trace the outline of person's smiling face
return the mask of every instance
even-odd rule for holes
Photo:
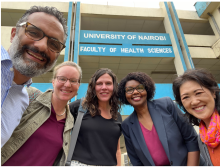
[[[26,36],[25,31],[26,25],[22,25],[24,26],[19,27],[18,26],[19,30],[16,34],[16,29],[12,28],[11,39],[12,44],[9,49],[9,54],[12,60],[14,68],[18,71],[23,75],[30,77],[35,77],[33,76],[39,75],[47,71],[52,68],[56,61],[59,55],[59,53],[54,52],[49,48],[47,44],[48,38],[46,37],[42,38],[41,40],[35,41]],[[28,18],[27,22],[31,23],[42,31],[48,36],[58,40],[64,44],[64,30],[61,24],[56,17],[42,12],[38,12],[31,14]]]
[[[96,82],[95,88],[96,94],[97,97],[99,102],[109,102],[110,99],[113,93],[113,82],[112,78],[109,74],[105,74],[101,76],[100,76]]]
[[[61,101],[66,101],[66,102],[71,99],[76,95],[80,85],[79,83],[73,84],[72,85],[68,79],[64,84],[59,82],[57,77],[52,81],[52,82],[54,90],[53,94],[54,98],[59,99]],[[75,67],[69,66],[64,66],[59,69],[58,70],[56,76],[61,76],[66,78],[69,79],[75,79],[79,80],[80,76],[79,72],[78,71]]]
[[[215,105],[215,99],[216,97],[214,93],[210,92],[210,90],[204,87],[203,87],[196,82],[194,81],[187,81],[181,85],[180,90],[180,94],[182,103],[185,109],[191,114],[195,117],[202,120],[207,124],[209,125],[210,120],[212,115],[214,111]]]
[[[139,107],[143,105],[147,102],[147,91],[145,89],[141,92],[142,91],[137,91],[137,89],[134,89],[133,93],[129,94],[131,93],[126,93],[125,91],[125,95],[128,102],[134,107]],[[142,83],[137,82],[139,81],[133,80],[131,80],[127,82],[125,86],[125,90],[131,89],[135,88],[141,84]]]

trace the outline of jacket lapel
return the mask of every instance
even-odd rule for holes
[[[52,94],[52,90],[50,89],[48,90],[44,93],[40,95],[36,98],[36,102],[37,101],[41,103],[45,106],[49,108],[51,111],[51,104]],[[45,100],[46,99],[48,100]]]
[[[166,133],[164,124],[162,116],[160,113],[159,108],[158,110],[152,101],[148,101],[148,108],[152,119],[158,135],[161,142],[168,158],[170,160],[169,148],[168,145]]]
[[[68,105],[66,107],[66,111],[67,115],[64,129],[64,132],[71,130],[74,126],[74,119],[71,113],[70,112]]]
[[[141,149],[145,156],[152,166],[155,166],[154,162],[152,158],[146,145],[145,140],[142,133],[139,123],[136,112],[135,110],[132,115],[131,120],[132,125],[131,128],[137,141],[139,141],[136,143],[138,143]]]

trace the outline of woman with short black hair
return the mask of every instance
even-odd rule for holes
[[[199,165],[199,150],[197,140],[197,134],[191,125],[181,116],[181,112],[172,100],[168,97],[152,100],[155,93],[155,85],[153,80],[146,74],[142,72],[131,72],[119,83],[118,92],[119,98],[123,104],[127,104],[134,107],[134,112],[122,122],[122,131],[125,138],[125,142],[129,158],[130,158],[132,165],[137,166],[157,166],[172,165],[176,166],[185,165],[183,166],[190,165],[190,166]]]

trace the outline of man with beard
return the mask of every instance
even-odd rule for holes
[[[53,7],[48,7],[34,6],[27,10],[26,12],[16,24],[16,28],[12,28],[11,33],[11,45],[8,50],[8,52],[1,46],[1,148],[6,143],[19,123],[23,113],[29,104],[29,98],[25,86],[30,86],[32,82],[31,78],[44,73],[51,69],[55,64],[58,57],[63,48],[65,48],[65,43],[67,36],[67,30],[66,21],[62,13]]]

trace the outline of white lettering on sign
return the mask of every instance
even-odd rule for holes
[[[121,48],[121,53],[144,53],[144,49],[142,48]]]
[[[103,53],[105,52],[110,53],[108,52],[112,53],[116,53],[117,49],[116,47],[111,47],[107,49],[107,50],[106,52],[106,47],[96,46],[97,47],[89,46],[80,46],[80,51],[83,52],[94,52]],[[145,53],[147,52],[143,50],[145,49],[141,47],[140,48],[138,47],[132,48],[120,47],[122,48],[118,48],[119,49],[118,51],[122,53],[138,53],[136,54],[141,53],[139,54],[143,53]],[[148,48],[147,51],[149,53],[172,53],[172,48],[162,48],[158,47],[160,48]]]
[[[136,37],[136,35],[129,35],[128,34],[127,39],[132,40],[134,40]]]
[[[150,35],[148,36],[142,35],[138,35],[138,37],[135,35],[128,35],[126,36],[127,35],[111,34],[97,34],[89,33],[85,33],[83,34],[84,38],[101,39],[125,39],[125,37],[125,35],[128,40],[135,40],[137,38],[139,40],[159,40],[157,41],[161,40],[160,41],[166,40],[166,36],[160,36],[156,35],[154,36]]]
[[[172,52],[171,48],[148,48],[148,53],[172,53]]]
[[[166,40],[166,37],[164,36],[146,36],[138,35],[138,39],[141,40]]]
[[[116,52],[116,48],[110,48],[110,52]]]
[[[84,33],[84,38],[96,38],[100,39],[98,38],[105,39],[124,39],[125,37],[125,35],[111,34],[98,34]]]
[[[89,52],[105,52],[105,49],[107,48],[103,47],[88,47],[80,46],[80,51]]]

